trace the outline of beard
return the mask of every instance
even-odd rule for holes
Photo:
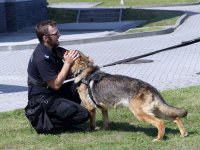
[[[52,46],[50,47],[55,47],[59,46],[59,42],[58,39],[54,39],[50,37],[49,38],[48,42],[47,40],[48,45]]]

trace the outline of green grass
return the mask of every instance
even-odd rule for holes
[[[164,28],[166,26],[170,26],[175,25],[177,20],[185,13],[177,11],[158,10],[154,10],[138,9],[124,9],[123,12],[122,17],[122,21],[140,20],[144,20],[147,22],[142,25],[134,29],[131,29],[127,32],[129,33],[142,32],[148,32],[153,31],[160,30],[160,28]],[[143,27],[145,28],[142,28]]]
[[[139,20],[146,20],[147,22],[143,25],[141,26],[159,26],[175,24],[177,19],[185,13],[177,11],[158,10],[154,10],[138,9],[125,9],[124,11],[123,9],[122,20],[122,21]]]
[[[140,28],[130,29],[125,32],[128,33],[135,33],[148,32],[156,31],[164,29],[164,27],[146,27],[148,28],[143,27],[145,28]]]
[[[24,149],[51,150],[85,150],[127,150],[131,149],[138,150],[185,150],[192,149],[190,150],[195,150],[200,148],[200,114],[200,86],[195,86],[197,87],[192,87],[174,90],[164,91],[162,94],[168,103],[175,106],[184,108],[188,110],[188,114],[187,118],[182,119],[185,127],[189,134],[189,136],[185,138],[179,137],[179,132],[176,125],[173,123],[166,121],[166,132],[164,140],[156,143],[151,143],[152,139],[156,136],[157,130],[152,126],[142,122],[138,121],[127,109],[123,108],[113,109],[109,110],[109,114],[111,123],[111,129],[107,131],[103,130],[100,130],[92,132],[68,132],[57,134],[42,135],[38,135],[35,131],[31,129],[27,120],[24,115],[23,110],[16,110],[16,111],[0,113],[0,121],[1,119],[0,128],[0,149],[4,150],[20,150]],[[97,125],[101,126],[102,123],[100,111],[98,111],[97,116]],[[86,128],[87,122],[81,127]]]
[[[125,6],[145,6],[160,5],[177,4],[194,3],[199,1],[197,0],[175,0],[177,1],[171,0],[124,0],[125,2]],[[102,4],[98,6],[100,7],[111,6],[119,6],[119,4],[120,0],[95,0],[97,1],[93,0],[46,0],[50,3],[68,2],[102,2]]]

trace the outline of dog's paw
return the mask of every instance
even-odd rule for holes
[[[179,136],[184,137],[188,136],[188,133],[186,132],[184,133]]]
[[[88,129],[87,127],[86,132],[90,132],[95,131],[93,129],[89,128]]]
[[[87,132],[91,132],[95,130],[94,128],[90,128],[90,127],[86,129]]]
[[[110,130],[110,126],[102,126],[101,129],[104,130]]]
[[[101,128],[100,127],[96,127],[95,130],[96,131],[100,130]]]
[[[153,142],[157,142],[161,140],[156,138],[151,141]]]
[[[100,130],[100,127],[96,127],[94,128],[87,128],[86,131],[89,132],[96,131]]]

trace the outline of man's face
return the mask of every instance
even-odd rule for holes
[[[59,45],[59,41],[58,40],[60,36],[59,30],[58,30],[57,26],[49,26],[48,30],[49,32],[49,34],[45,36],[49,37],[48,38],[47,41],[46,41],[49,46],[53,48],[54,47],[58,46]]]

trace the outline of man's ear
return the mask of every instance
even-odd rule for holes
[[[48,38],[45,34],[43,37],[43,41],[44,43],[47,42]]]

